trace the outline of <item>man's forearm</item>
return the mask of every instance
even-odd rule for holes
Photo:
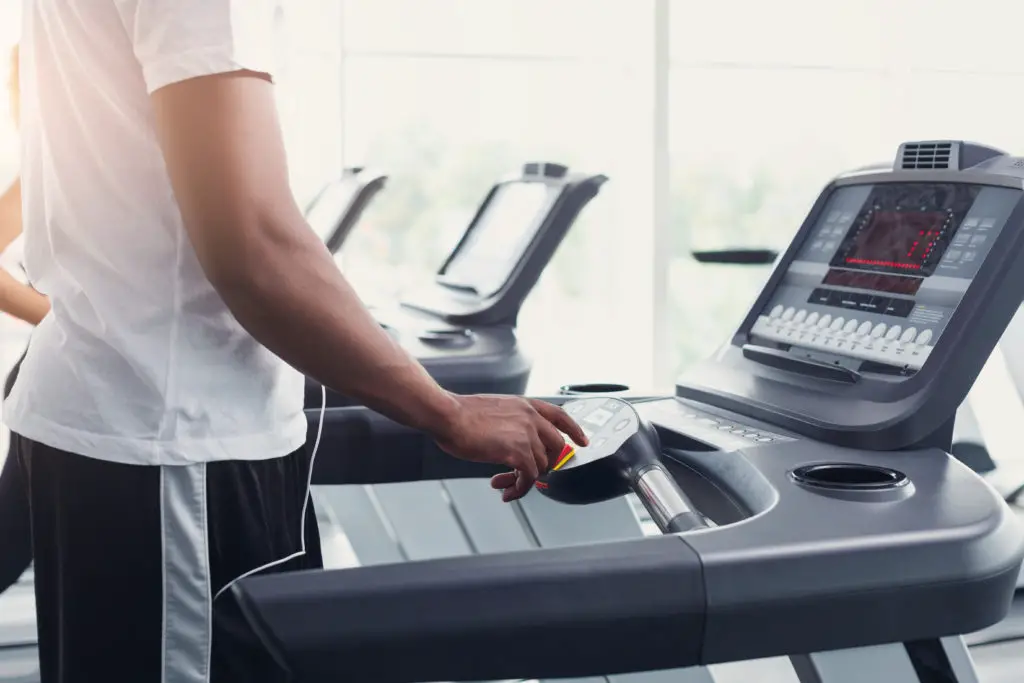
[[[303,225],[296,229],[270,227],[256,234],[277,235],[277,239],[260,239],[250,244],[238,267],[211,279],[236,318],[256,339],[296,368],[325,385],[407,425],[436,434],[447,429],[455,417],[456,402],[380,326],[359,299],[313,232]]]

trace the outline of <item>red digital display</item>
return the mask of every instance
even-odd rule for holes
[[[830,269],[823,280],[823,284],[889,293],[909,295],[915,295],[923,281],[923,277],[910,277],[891,274],[857,270]]]
[[[872,266],[908,272],[920,271],[926,264],[942,234],[947,213],[938,211],[909,211],[877,210],[872,214],[869,224],[859,231],[853,244],[845,254],[844,262],[849,265]]]

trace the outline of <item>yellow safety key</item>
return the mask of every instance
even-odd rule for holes
[[[556,464],[552,467],[552,471],[556,471],[558,470],[575,455],[575,450],[570,444],[566,443],[562,451]]]

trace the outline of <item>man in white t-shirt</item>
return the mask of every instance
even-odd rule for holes
[[[285,680],[285,675],[246,633],[227,587],[242,574],[320,566],[315,519],[307,505],[310,462],[303,402],[303,372],[407,425],[426,431],[455,457],[507,465],[512,470],[493,482],[507,500],[524,495],[564,445],[559,429],[583,444],[586,436],[564,412],[546,403],[511,397],[457,397],[442,390],[380,327],[363,307],[294,203],[273,98],[271,65],[273,5],[269,0],[24,0],[22,50],[23,192],[26,267],[34,287],[51,298],[52,311],[37,328],[5,411],[14,448],[29,482],[43,683],[117,680],[159,683]]]

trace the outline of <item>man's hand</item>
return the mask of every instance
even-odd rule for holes
[[[492,478],[492,487],[503,491],[502,498],[506,502],[518,499],[527,493],[540,475],[545,474],[561,453],[565,444],[564,433],[580,446],[587,446],[587,438],[582,429],[561,408],[539,400],[510,396],[486,395],[455,396],[458,406],[455,418],[444,434],[437,436],[437,444],[450,455],[469,461],[506,465],[514,470]]]

